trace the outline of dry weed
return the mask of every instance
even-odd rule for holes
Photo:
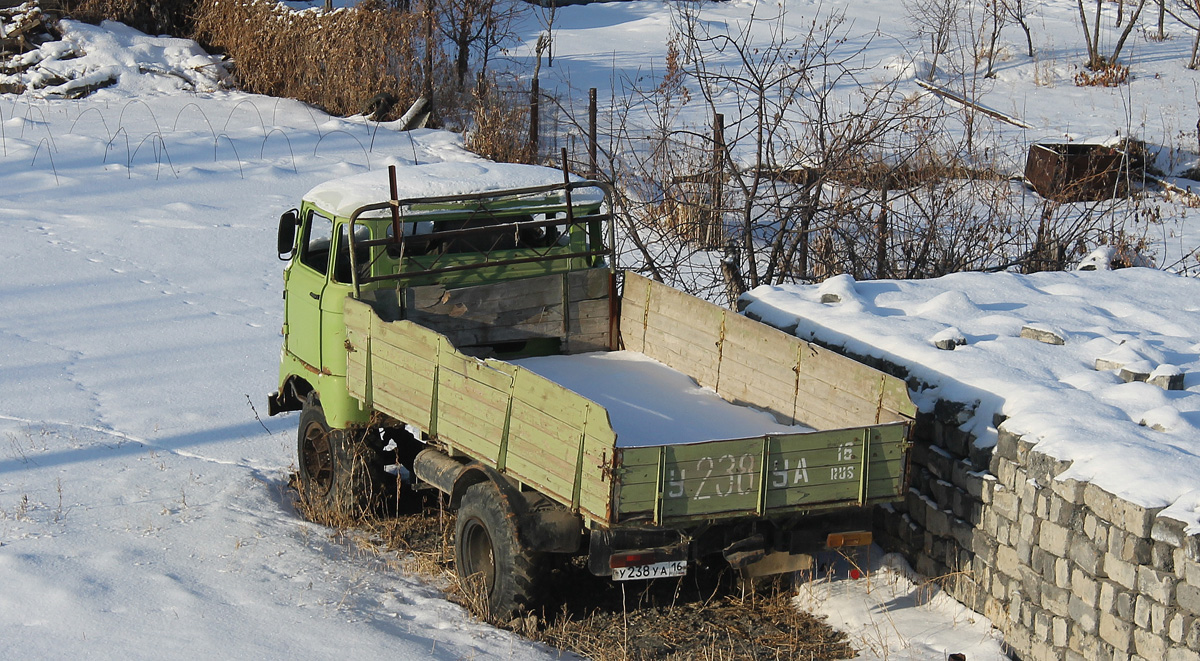
[[[1092,86],[1116,87],[1129,82],[1130,68],[1124,65],[1109,63],[1096,70],[1082,69],[1077,72],[1074,77],[1075,85],[1081,87]]]

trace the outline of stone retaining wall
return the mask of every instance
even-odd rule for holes
[[[961,406],[941,401],[932,414],[921,414],[916,425],[909,494],[903,505],[877,510],[875,535],[882,546],[905,554],[919,572],[936,579],[946,592],[989,618],[1004,634],[1015,658],[1026,660],[1200,660],[1200,537],[1184,535],[1184,523],[1157,516],[1159,510],[1139,507],[1088,483],[1054,479],[1070,466],[1036,451],[1036,446],[1002,429],[996,448],[980,449],[959,427],[971,414]]]

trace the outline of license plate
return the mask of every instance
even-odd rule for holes
[[[612,569],[612,579],[616,581],[649,579],[684,576],[687,572],[687,561],[669,561],[645,565],[616,568]]]

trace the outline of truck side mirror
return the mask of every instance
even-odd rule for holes
[[[299,213],[297,209],[292,209],[280,215],[277,239],[277,248],[279,259],[283,261],[287,261],[291,259],[295,246],[296,230],[299,224],[300,218]]]

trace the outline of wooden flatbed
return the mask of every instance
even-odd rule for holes
[[[400,288],[394,301],[347,299],[344,308],[348,354],[347,389],[363,406],[419,428],[431,446],[484,464],[578,512],[592,528],[636,523],[670,526],[746,516],[775,518],[808,512],[893,501],[904,492],[909,430],[915,411],[902,381],[752,320],[626,271],[618,298],[611,271],[595,268],[496,284],[448,290],[435,286]],[[613,397],[635,407],[628,393],[570,388],[543,377],[522,364],[484,357],[481,345],[528,340],[555,340],[561,354],[618,349],[645,356],[684,375],[737,408],[751,407],[774,418],[731,439],[725,431],[690,442],[623,441],[612,418]]]

